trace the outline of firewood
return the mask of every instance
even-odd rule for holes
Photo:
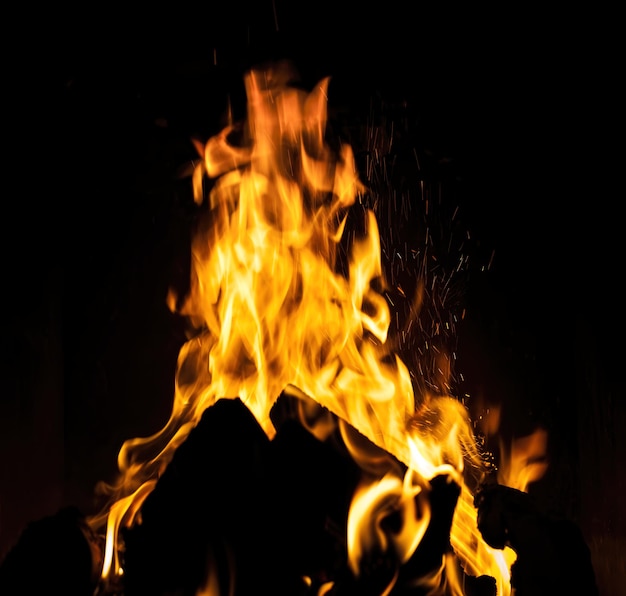
[[[0,594],[15,596],[26,596],[51,594],[70,594],[76,596],[92,596],[97,585],[99,566],[101,562],[101,546],[89,528],[82,513],[76,507],[64,507],[54,514],[28,524],[11,550],[7,553],[0,567]]]
[[[285,417],[271,442],[240,399],[221,399],[205,411],[200,421],[181,445],[141,509],[141,523],[124,532],[125,596],[141,594],[195,593],[213,573],[226,594],[231,588],[239,596],[267,591],[288,595],[303,587],[302,576],[321,580],[345,565],[345,526],[349,504],[360,472],[355,464],[330,441],[320,441],[294,418]]]
[[[494,548],[502,549],[507,545],[516,552],[517,558],[511,569],[511,587],[515,589],[516,596],[539,596],[553,594],[584,594],[588,596],[597,596],[598,592],[589,549],[578,526],[568,519],[543,511],[530,494],[508,487],[492,483],[484,486],[476,493],[475,502],[478,512],[478,527],[485,541]]]
[[[231,557],[231,544],[246,535],[253,536],[259,532],[262,518],[257,511],[264,495],[260,489],[269,440],[247,407],[238,399],[221,399],[205,411],[200,420],[183,443],[179,446],[170,463],[141,508],[141,522],[124,532],[124,582],[127,596],[138,594],[195,593],[210,571],[206,565],[212,556],[218,560]]]

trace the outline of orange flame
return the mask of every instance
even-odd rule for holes
[[[167,425],[154,436],[126,441],[119,455],[119,482],[110,488],[112,505],[91,521],[95,527],[106,521],[108,529],[103,579],[112,580],[123,573],[117,556],[119,527],[138,522],[141,504],[176,451],[208,407],[221,398],[241,398],[270,438],[276,433],[268,414],[275,400],[287,386],[313,398],[391,457],[363,449],[343,426],[344,439],[365,473],[353,501],[348,520],[349,565],[358,576],[360,559],[370,549],[393,550],[402,564],[414,553],[429,523],[429,482],[437,475],[446,474],[462,488],[450,539],[467,572],[497,576],[500,594],[508,594],[508,569],[500,554],[486,546],[477,529],[471,493],[463,478],[466,464],[481,470],[482,463],[464,405],[452,397],[415,396],[408,368],[386,343],[391,315],[385,297],[377,222],[373,212],[364,209],[364,233],[351,242],[346,271],[339,259],[349,210],[366,190],[358,175],[351,146],[338,142],[331,144],[326,132],[328,79],[322,80],[310,94],[290,85],[293,74],[284,64],[264,71],[251,71],[245,78],[248,106],[246,127],[230,126],[199,148],[202,158],[192,177],[196,203],[204,203],[206,177],[213,181],[209,191],[210,225],[196,233],[192,248],[192,275],[190,293],[181,301],[171,292],[168,305],[188,318],[196,331],[179,351],[173,408]],[[403,522],[400,532],[388,533],[380,522],[390,511],[400,512]],[[450,573],[450,593],[461,593],[460,582]],[[202,593],[213,594],[217,588],[209,580]]]
[[[547,457],[547,432],[543,428],[539,428],[529,435],[513,439],[509,448],[503,445],[501,447],[502,454],[500,467],[498,471],[498,483],[525,492],[530,484],[539,480],[545,475],[548,466]]]

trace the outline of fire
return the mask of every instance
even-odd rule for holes
[[[500,449],[503,453],[501,466],[498,472],[498,483],[526,492],[530,484],[542,478],[548,468],[547,455],[547,433],[543,428],[539,428],[527,436],[514,439],[509,447],[502,445]]]
[[[363,561],[373,553],[393,553],[399,567],[412,558],[430,524],[432,480],[441,476],[460,488],[452,525],[451,542],[461,567],[469,574],[495,576],[499,594],[508,594],[510,557],[485,545],[477,529],[472,488],[466,482],[468,469],[475,478],[485,470],[465,407],[453,396],[416,395],[407,365],[390,348],[388,338],[391,315],[386,297],[377,220],[360,200],[367,189],[359,178],[351,146],[329,138],[326,128],[329,79],[322,80],[309,94],[291,83],[293,73],[284,64],[248,73],[245,79],[249,112],[244,126],[233,124],[198,148],[201,158],[192,176],[194,196],[199,206],[207,200],[211,221],[193,237],[191,291],[183,298],[171,293],[167,304],[189,320],[195,330],[180,350],[171,416],[164,428],[153,436],[128,440],[119,452],[119,482],[110,488],[111,502],[104,512],[91,520],[94,527],[108,526],[102,580],[112,582],[124,572],[118,556],[120,529],[141,522],[141,506],[177,449],[200,419],[203,412],[221,398],[241,398],[270,439],[276,433],[269,414],[277,397],[286,389],[314,400],[335,415],[350,453],[364,471],[347,519],[348,562],[357,577]],[[415,581],[432,587],[434,593],[463,594],[456,563],[445,556],[440,566]],[[349,215],[362,215],[361,230],[348,232]],[[217,594],[216,584],[210,578],[202,594]],[[392,514],[401,520],[392,530],[386,522]],[[392,590],[398,571],[390,576],[385,593]],[[311,431],[323,438],[324,426],[318,424]]]

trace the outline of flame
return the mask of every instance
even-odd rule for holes
[[[509,447],[501,445],[502,458],[498,473],[498,483],[521,491],[526,493],[530,484],[539,480],[544,476],[548,468],[547,455],[547,430],[538,427],[534,432],[526,436],[513,439]]]
[[[270,438],[276,433],[268,414],[277,397],[288,387],[314,399],[340,420],[345,443],[363,470],[363,479],[355,494],[347,521],[350,569],[358,576],[362,559],[373,551],[394,552],[400,565],[411,559],[430,521],[430,480],[443,474],[462,488],[451,531],[451,542],[466,571],[498,578],[498,594],[508,594],[508,568],[501,554],[487,547],[478,532],[470,487],[465,482],[466,465],[481,471],[482,463],[465,407],[451,396],[415,395],[408,368],[387,344],[391,315],[385,296],[377,218],[360,200],[367,189],[360,180],[351,146],[329,137],[326,128],[329,79],[322,80],[309,94],[291,84],[295,74],[284,64],[250,73],[244,77],[249,109],[244,127],[231,124],[205,144],[196,144],[202,158],[192,175],[195,202],[203,206],[208,195],[209,224],[199,228],[192,245],[192,273],[189,294],[182,298],[171,292],[167,304],[189,320],[195,330],[179,352],[172,414],[164,429],[150,437],[128,440],[119,452],[119,482],[107,487],[112,503],[91,522],[96,528],[106,522],[108,528],[103,579],[112,581],[123,573],[117,554],[120,527],[139,522],[141,504],[204,411],[219,399],[240,397]],[[346,234],[349,213],[354,205],[362,216],[362,232]],[[440,568],[420,580],[435,588],[450,565],[447,555]],[[448,593],[461,593],[461,583],[450,570]],[[391,530],[384,524],[391,514],[401,517],[400,529]],[[209,577],[201,594],[217,594],[216,579]],[[324,425],[316,427],[321,438]]]
[[[395,552],[398,562],[402,564],[409,559],[417,547],[430,522],[430,510],[428,500],[423,498],[423,477],[412,471],[408,471],[403,481],[389,472],[380,480],[365,479],[355,492],[348,517],[348,541],[349,563],[354,574],[359,576],[360,560],[365,552],[385,552],[390,548]],[[402,516],[400,532],[392,532],[382,527],[386,518],[399,511]]]

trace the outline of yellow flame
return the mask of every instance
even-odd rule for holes
[[[430,520],[430,508],[427,499],[418,498],[422,492],[421,477],[409,470],[403,480],[390,473],[378,480],[370,479],[364,480],[355,492],[349,513],[347,531],[349,564],[354,574],[359,575],[360,561],[365,552],[385,553],[389,550],[394,550],[399,563],[403,564],[411,557],[427,528]],[[391,531],[383,527],[384,519],[397,512],[401,515],[400,532]]]
[[[226,590],[222,589],[220,582],[219,571],[217,566],[218,564],[213,552],[209,552],[207,559],[207,575],[201,586],[196,591],[195,596],[234,596],[236,585],[236,579],[234,571],[234,564],[231,556],[231,552],[227,550],[227,559],[228,571],[227,586]]]
[[[112,574],[116,576],[120,575],[124,572],[121,567],[117,550],[115,547],[117,540],[117,536],[119,529],[123,522],[127,527],[131,526],[143,502],[156,484],[156,480],[144,482],[134,493],[120,499],[113,504],[110,510],[107,521],[106,543],[103,562],[102,577],[107,578]]]
[[[501,447],[502,459],[498,472],[498,483],[525,492],[530,484],[539,480],[544,476],[548,468],[547,455],[547,430],[539,428],[529,435],[513,439],[508,450],[503,444]]]
[[[126,441],[119,456],[120,479],[108,489],[112,499],[104,514],[108,527],[103,579],[122,573],[117,555],[120,524],[133,524],[144,499],[205,410],[221,398],[241,398],[270,438],[276,433],[269,416],[273,403],[287,386],[308,396],[357,430],[380,451],[364,448],[344,427],[343,436],[365,474],[348,515],[349,566],[358,575],[359,562],[369,548],[393,549],[400,563],[407,561],[419,543],[429,522],[428,485],[433,476],[447,474],[463,488],[453,523],[452,543],[466,569],[499,577],[499,594],[508,594],[508,569],[500,567],[500,556],[485,545],[477,529],[471,495],[463,479],[466,464],[480,468],[481,462],[465,407],[454,398],[423,395],[416,399],[408,368],[386,343],[391,317],[384,290],[377,220],[373,212],[363,208],[363,232],[344,239],[349,209],[366,189],[359,179],[351,146],[340,142],[331,143],[326,132],[328,78],[321,81],[310,94],[290,84],[294,74],[282,64],[264,71],[252,71],[244,77],[249,108],[244,128],[231,125],[198,148],[202,159],[191,177],[196,203],[205,202],[205,179],[209,178],[208,202],[211,220],[197,231],[192,244],[192,274],[189,294],[182,299],[170,292],[167,303],[192,323],[195,331],[179,352],[172,412],[166,427],[151,437]],[[399,512],[403,522],[398,532],[389,532],[380,525],[389,512]],[[216,578],[209,577],[201,594],[217,594]],[[346,240],[350,240],[347,263],[340,260]],[[327,422],[315,431],[322,438],[332,426]],[[102,516],[95,516],[92,525],[102,524]]]
[[[473,504],[474,498],[467,486],[464,485],[455,509],[451,531],[450,542],[466,573],[473,576],[489,575],[496,580],[497,594],[510,595],[510,567],[516,558],[515,552],[508,547],[501,551],[492,548],[484,541],[477,527],[477,519],[476,510]]]

